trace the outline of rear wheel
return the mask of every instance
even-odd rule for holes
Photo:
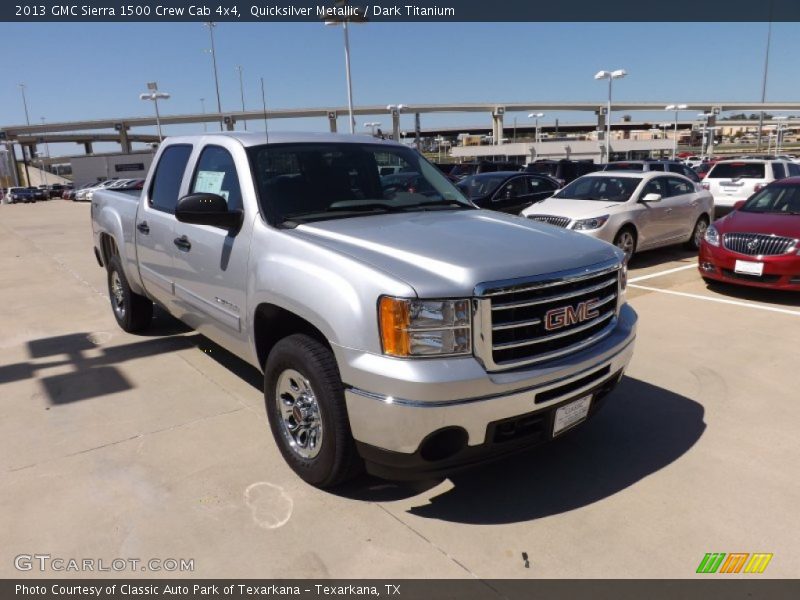
[[[322,488],[335,486],[357,475],[363,463],[357,453],[350,429],[340,374],[331,350],[319,341],[305,334],[296,334],[287,337],[277,343],[270,353],[265,366],[265,398],[266,410],[272,434],[287,464],[307,483]]]
[[[708,229],[709,223],[708,217],[704,216],[699,217],[694,227],[691,237],[686,244],[687,249],[698,251],[700,248],[701,242],[705,235],[706,230]]]
[[[131,333],[141,331],[148,327],[152,320],[153,312],[153,302],[146,297],[136,294],[131,290],[121,266],[119,256],[112,256],[108,263],[108,283],[109,295],[114,316],[119,326],[125,331]]]
[[[634,253],[636,248],[636,235],[632,228],[628,227],[623,227],[617,234],[614,239],[614,245],[621,249],[625,254],[624,259],[627,263],[630,259]]]

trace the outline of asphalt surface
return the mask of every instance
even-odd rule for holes
[[[335,492],[318,491],[302,483],[285,465],[267,430],[259,372],[162,313],[146,335],[128,335],[116,327],[107,298],[105,275],[93,258],[88,205],[56,200],[33,205],[0,205],[0,565],[0,577],[94,577],[108,574],[15,569],[15,556],[41,554],[64,559],[192,559],[193,572],[128,570],[107,575],[220,577],[553,578],[690,578],[707,552],[765,552],[775,554],[762,577],[795,577],[800,571],[800,435],[798,356],[800,296],[704,285],[695,268],[695,256],[679,249],[648,252],[632,259],[628,299],[641,316],[637,348],[626,378],[596,418],[558,442],[510,460],[440,481],[405,486],[364,477]]]

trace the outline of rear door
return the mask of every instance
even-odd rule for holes
[[[540,177],[528,176],[527,178],[531,203],[539,202],[553,195],[558,189],[556,182]]]
[[[247,224],[252,215],[246,215],[244,228],[236,233],[217,227],[176,222],[175,239],[181,242],[175,246],[175,295],[180,318],[202,333],[230,348],[242,340],[242,319],[246,313],[246,291],[250,236]],[[234,141],[222,138],[217,145],[207,145],[200,150],[186,190],[188,194],[205,192],[219,195],[226,199],[229,209],[244,209],[242,180],[246,177],[251,189],[247,159],[243,149]]]
[[[176,221],[174,214],[182,183],[192,149],[191,144],[176,144],[165,147],[154,167],[154,173],[136,217],[136,238],[137,256],[141,278],[148,293],[171,310],[174,297],[175,276],[173,259],[175,250],[174,242]]]

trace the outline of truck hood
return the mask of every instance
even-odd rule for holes
[[[619,257],[619,252],[612,245],[571,231],[563,230],[518,217],[484,210],[463,210],[402,213],[332,220],[300,225],[290,233],[368,264],[401,280],[415,289],[421,298],[472,296],[477,283],[518,278],[584,267]]]
[[[594,200],[578,200],[549,198],[531,206],[523,211],[523,216],[534,215],[548,215],[566,217],[572,220],[596,217],[616,212],[621,208],[626,206],[627,202],[614,202]]]

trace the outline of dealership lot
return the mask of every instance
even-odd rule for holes
[[[696,271],[696,257],[678,248],[645,253],[632,259],[628,299],[640,315],[637,349],[626,378],[595,420],[556,443],[509,460],[439,482],[399,485],[365,477],[332,494],[304,485],[283,462],[266,425],[258,372],[162,313],[148,335],[128,335],[117,328],[108,303],[104,273],[92,257],[88,204],[55,201],[0,207],[0,462],[0,529],[5,543],[0,551],[0,577],[18,577],[13,558],[21,554],[46,554],[67,559],[193,559],[195,577],[623,577],[690,578],[706,552],[766,552],[775,554],[763,577],[794,577],[800,570],[798,463],[800,459],[797,346],[800,323],[800,297],[729,287],[707,288]],[[179,573],[137,570],[133,575],[170,576]],[[87,575],[46,571],[44,576]]]

